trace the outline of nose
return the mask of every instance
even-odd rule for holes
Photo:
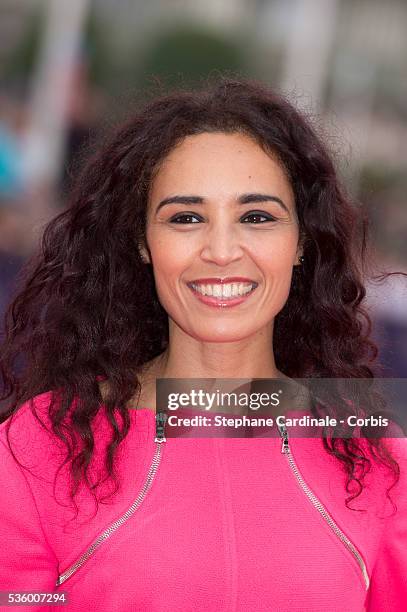
[[[220,266],[225,266],[232,262],[239,260],[243,255],[243,250],[239,236],[239,229],[233,225],[223,223],[219,223],[208,227],[205,233],[204,242],[201,252],[201,257],[203,261],[215,263]]]

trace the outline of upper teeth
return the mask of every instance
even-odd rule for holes
[[[252,290],[256,285],[253,283],[236,283],[214,284],[199,284],[199,285],[192,283],[193,289],[204,295],[227,298],[230,297],[241,296],[246,294]]]

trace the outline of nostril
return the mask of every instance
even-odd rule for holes
[[[221,264],[219,265],[224,265],[232,261],[240,259],[243,255],[243,251],[240,246],[238,247],[228,247],[225,245],[218,244],[213,246],[207,246],[201,251],[201,255],[202,259],[215,262]]]

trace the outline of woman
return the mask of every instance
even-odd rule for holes
[[[2,428],[2,473],[0,589],[66,593],[68,610],[162,610],[401,611],[407,600],[406,452],[404,439],[288,438],[244,438],[165,438],[163,429],[155,427],[155,382],[157,378],[371,378],[376,349],[364,324],[362,266],[365,221],[340,187],[330,156],[309,124],[289,103],[259,83],[222,79],[196,93],[179,92],[150,101],[95,154],[80,178],[71,206],[47,226],[39,253],[9,311],[2,370],[9,406]],[[11,373],[18,354],[25,364],[18,380]]]

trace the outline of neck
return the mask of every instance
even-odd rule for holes
[[[233,342],[205,342],[197,340],[186,334],[178,328],[170,329],[169,347],[158,359],[158,377],[165,378],[276,378],[286,376],[276,368],[272,344],[273,329],[260,330],[256,335]]]
[[[170,325],[169,345],[166,351],[145,365],[142,371],[139,375],[142,385],[141,395],[137,403],[140,408],[146,407],[156,411],[156,378],[174,378],[178,379],[199,378],[247,379],[256,378],[289,378],[278,370],[275,363],[272,342],[273,329],[269,329],[260,331],[254,336],[234,342],[207,342],[199,341],[186,334],[178,327],[174,329]]]

